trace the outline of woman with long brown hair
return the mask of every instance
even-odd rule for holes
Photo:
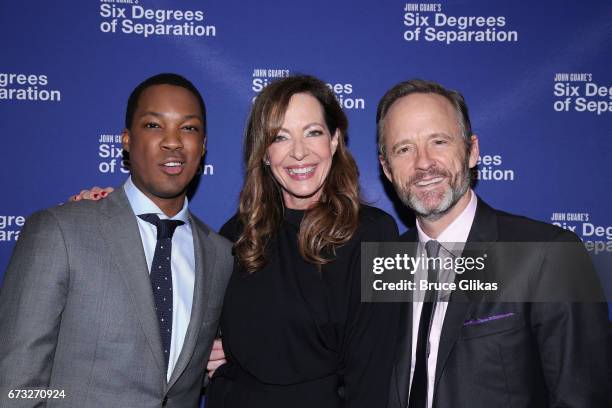
[[[396,223],[387,213],[363,204],[360,199],[357,165],[346,147],[347,120],[333,93],[325,83],[311,76],[294,76],[269,84],[255,100],[245,132],[244,149],[245,176],[237,214],[221,228],[221,234],[234,242],[235,268],[225,296],[221,326],[224,349],[228,362],[216,370],[207,398],[207,408],[282,407],[377,407],[385,405],[392,362],[397,317],[395,305],[360,302],[360,242],[393,240],[397,235]]]

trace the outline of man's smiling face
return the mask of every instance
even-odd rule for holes
[[[466,145],[457,113],[449,101],[440,95],[428,93],[414,93],[399,99],[390,107],[384,121],[384,145],[387,158],[381,157],[381,163],[386,176],[393,184],[401,200],[423,218],[436,219],[447,213],[468,190],[470,184],[469,169],[476,165],[478,157],[478,141],[473,135],[470,149],[466,153]]]
[[[130,129],[125,129],[122,136],[123,146],[129,153],[132,180],[136,186],[156,204],[163,209],[169,200],[183,200],[187,187],[197,172],[204,150],[204,121],[198,99],[188,90],[182,87],[163,84],[165,85],[153,85],[145,89],[140,96]]]

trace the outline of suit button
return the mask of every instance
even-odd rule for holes
[[[166,396],[165,396],[162,402],[162,406],[166,406],[168,401],[168,397]]]
[[[346,396],[345,389],[344,385],[340,385],[337,389],[337,393],[340,399],[344,400]]]

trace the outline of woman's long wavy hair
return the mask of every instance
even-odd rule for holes
[[[239,200],[239,218],[243,229],[234,246],[236,256],[247,272],[251,273],[261,269],[266,264],[265,251],[267,244],[282,223],[284,207],[281,187],[276,181],[269,167],[263,164],[267,149],[282,126],[286,110],[292,96],[301,93],[308,93],[317,99],[323,108],[325,121],[332,137],[337,130],[338,143],[329,172],[322,188],[320,199],[307,210],[299,228],[298,244],[301,257],[319,267],[331,261],[335,255],[335,249],[348,241],[357,230],[360,204],[360,197],[357,166],[346,146],[345,138],[347,133],[348,121],[333,92],[325,83],[311,76],[299,75],[281,79],[265,87],[253,104],[246,128],[243,148],[245,169],[244,183]]]

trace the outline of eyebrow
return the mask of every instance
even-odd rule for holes
[[[432,133],[426,136],[427,140],[429,140],[438,137],[442,137],[448,139],[452,139],[452,136],[445,133],[441,133],[440,132],[436,133]],[[413,144],[410,140],[405,138],[396,143],[391,146],[391,151],[395,150],[398,147],[405,144]]]
[[[148,115],[160,118],[163,118],[165,115],[161,113],[153,111],[147,111],[138,116],[142,117],[147,116],[149,116]],[[183,116],[183,120],[197,119],[203,122],[203,121],[200,115],[194,114],[188,114],[190,115],[185,115]]]
[[[318,122],[312,122],[308,124],[302,127],[304,128],[301,129],[305,130],[308,129],[308,128],[316,125],[317,126],[325,127],[324,125]],[[289,130],[283,127],[282,127],[278,130],[288,132],[289,134]]]
[[[391,151],[393,151],[398,147],[402,145],[410,143],[408,139],[403,139],[396,143],[391,146]]]

